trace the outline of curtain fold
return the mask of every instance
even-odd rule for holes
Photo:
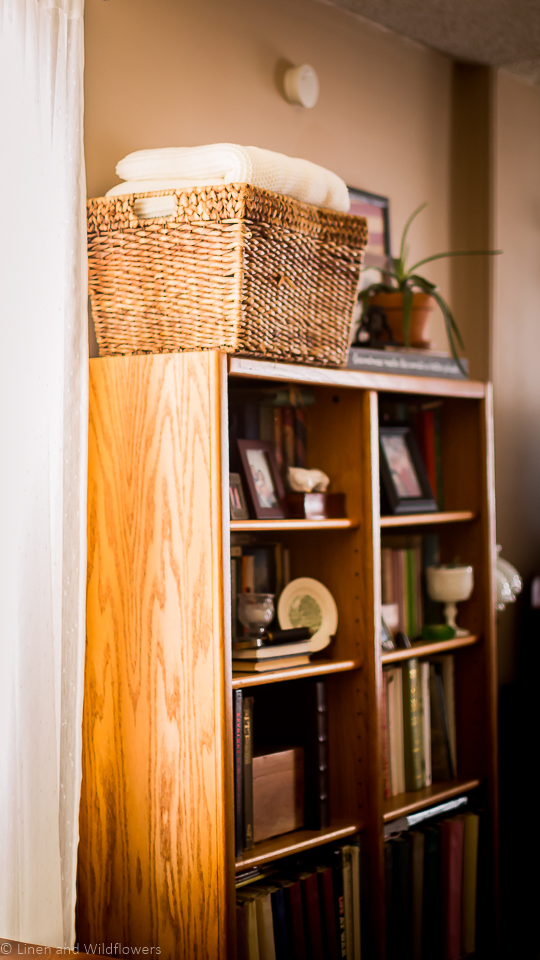
[[[0,331],[0,779],[0,936],[56,946],[74,944],[84,653],[84,616],[86,561],[87,396],[86,233],[83,140],[83,0],[0,0]]]

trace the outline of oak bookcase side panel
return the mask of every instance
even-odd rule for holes
[[[79,938],[82,943],[118,942],[128,946],[160,946],[162,957],[223,957],[224,856],[222,823],[223,773],[219,661],[222,627],[220,569],[221,510],[214,490],[220,490],[216,405],[217,355],[203,354],[91,360],[88,521],[88,600],[79,863]]]

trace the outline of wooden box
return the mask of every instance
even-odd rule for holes
[[[268,838],[301,828],[304,823],[304,752],[302,748],[292,748],[266,752],[253,756],[253,807],[254,839],[256,843]]]
[[[291,492],[286,495],[286,506],[288,518],[315,520],[338,518],[346,518],[345,493],[327,493],[311,492],[307,493],[297,492]]]

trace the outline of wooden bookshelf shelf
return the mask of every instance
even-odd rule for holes
[[[475,512],[471,511],[443,511],[430,513],[393,516],[380,516],[380,528],[390,528],[408,526],[431,525],[461,522],[474,520],[476,516]]]
[[[383,822],[389,822],[400,817],[403,817],[420,810],[476,789],[481,784],[479,779],[459,780],[441,783],[437,783],[419,790],[402,794],[384,801],[383,806]]]
[[[237,860],[235,866],[236,872],[308,850],[353,835],[363,828],[364,824],[357,822],[334,821],[329,828],[322,830],[300,830],[287,834],[256,844],[253,849],[245,852],[242,857]]]
[[[382,654],[381,661],[383,665],[416,657],[423,657],[435,654],[445,653],[473,645],[479,641],[479,635],[471,635],[464,637],[457,637],[451,640],[435,641],[415,642],[410,649],[400,649]]]
[[[338,661],[326,660],[311,663],[307,665],[271,671],[265,674],[246,673],[242,674],[233,674],[232,688],[236,689],[309,677],[346,672],[360,669],[362,665],[362,660],[348,660]]]
[[[325,530],[354,529],[358,527],[357,519],[341,518],[336,519],[316,520],[294,519],[248,520],[238,520],[229,522],[231,531],[283,531],[306,530]]]

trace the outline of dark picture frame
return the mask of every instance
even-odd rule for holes
[[[388,259],[391,255],[390,228],[389,198],[356,188],[348,187],[351,204],[349,214],[367,217],[369,233],[368,243],[365,249],[363,261],[363,268],[376,267],[384,268],[388,266]]]
[[[275,456],[275,446],[272,442],[239,439],[237,441],[244,475],[254,513],[257,519],[285,519],[285,514],[283,506],[284,496],[284,491]]]
[[[388,426],[379,428],[380,469],[382,492],[386,498],[386,505],[390,513],[397,515],[417,513],[436,512],[438,508],[415,439],[409,426]]]
[[[230,513],[231,520],[244,520],[249,519],[249,512],[244,493],[241,476],[237,473],[230,473],[229,478],[229,491]]]

